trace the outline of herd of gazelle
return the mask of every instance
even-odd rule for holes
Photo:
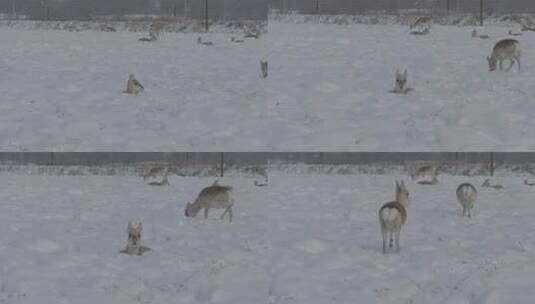
[[[383,204],[378,213],[383,243],[382,252],[386,254],[388,249],[397,253],[400,249],[399,241],[401,230],[406,222],[408,214],[407,209],[410,203],[409,192],[403,181],[400,182],[396,181],[395,186],[395,200]],[[204,218],[207,219],[209,214],[209,209],[225,209],[220,217],[221,221],[227,213],[230,224],[232,221],[232,208],[234,204],[234,198],[232,186],[219,185],[217,179],[212,185],[202,189],[193,203],[188,202],[184,210],[185,217],[194,217],[204,208]],[[141,223],[133,224],[129,221],[127,230],[128,234],[128,243],[125,249],[120,252],[135,255],[141,255],[146,251],[152,250],[150,248],[141,245],[141,237],[142,227]],[[477,190],[471,183],[464,183],[459,185],[456,191],[457,198],[462,207],[462,215],[470,217],[477,195]]]
[[[514,39],[504,39],[497,42],[494,46],[491,55],[487,57],[488,65],[491,72],[496,70],[499,65],[500,70],[503,70],[503,63],[505,60],[509,60],[510,64],[506,71],[510,71],[516,61],[518,66],[518,70],[521,71],[521,64],[520,60],[521,54],[521,50],[519,41]],[[406,94],[414,89],[407,87],[408,73],[406,69],[402,74],[399,70],[396,70],[395,77],[395,88],[389,92],[400,94]],[[471,37],[488,38],[488,36],[484,35],[477,36],[477,32],[474,30]]]
[[[399,243],[399,238],[401,230],[407,219],[407,209],[410,201],[409,198],[409,192],[403,181],[400,182],[396,181],[395,200],[384,204],[379,210],[379,220],[381,229],[383,245],[382,249],[383,253],[387,253],[387,248],[395,252],[398,252],[400,248]],[[457,198],[462,207],[462,215],[464,216],[471,217],[471,211],[474,207],[474,203],[477,197],[477,190],[471,183],[464,183],[459,185],[456,191]]]

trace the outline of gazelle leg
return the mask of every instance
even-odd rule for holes
[[[514,64],[514,59],[510,59],[510,64],[506,71],[507,72],[509,72],[513,66]]]
[[[400,251],[399,240],[400,235],[400,231],[399,230],[395,232],[395,236],[396,248],[396,252],[399,252]]]
[[[209,218],[208,217],[208,213],[209,209],[208,207],[205,207],[204,214],[205,219]]]
[[[503,70],[503,60],[499,60],[499,66],[500,70]]]
[[[230,207],[228,208],[229,214],[229,223],[233,222],[232,221],[233,214],[232,211],[232,207]]]
[[[220,219],[223,219],[226,213],[227,214],[229,210],[229,208],[226,208],[224,212],[221,214]]]
[[[383,254],[387,253],[386,252],[386,248],[387,244],[386,245],[387,239],[387,233],[383,230],[385,229],[382,229],[382,233],[383,247]]]
[[[521,65],[520,58],[518,57],[514,58],[516,59],[518,66],[518,70],[521,71],[522,69],[521,70]]]

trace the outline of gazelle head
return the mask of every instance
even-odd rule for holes
[[[408,73],[406,69],[403,73],[399,72],[399,70],[396,70],[396,73],[395,78],[396,78],[395,82],[396,89],[397,89],[401,90],[405,88],[407,83]]]
[[[190,212],[189,214],[188,209],[192,208],[191,207],[191,203],[189,202],[188,201],[185,210],[184,208],[185,215],[186,217],[190,217]]]
[[[497,68],[497,59],[493,56],[489,57],[487,57],[487,59],[489,67],[489,71],[495,71]]]
[[[142,229],[142,224],[141,222],[135,225],[130,221],[129,220],[127,229],[128,233],[128,244],[132,246],[137,246],[140,244],[141,238]]]
[[[409,203],[409,192],[405,185],[403,181],[400,182],[396,181],[396,201],[403,205],[403,206],[407,207]]]

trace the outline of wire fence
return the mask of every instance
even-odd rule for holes
[[[68,172],[65,174],[83,174],[79,169],[69,170],[64,167],[85,167],[89,173],[116,175],[119,169],[131,168],[125,171],[142,172],[140,168],[152,164],[160,164],[170,167],[170,172],[180,175],[193,175],[206,174],[216,176],[224,176],[229,172],[237,172],[264,176],[272,169],[294,172],[338,174],[357,174],[361,173],[388,174],[395,172],[406,171],[415,166],[430,165],[437,167],[440,172],[457,175],[493,175],[498,171],[514,172],[524,175],[535,175],[535,153],[465,152],[406,152],[402,153],[388,152],[0,152],[0,171],[18,171],[13,169],[19,167],[41,167],[41,172]],[[23,169],[22,172],[34,172],[29,169]],[[52,171],[42,167],[56,168]]]
[[[0,13],[5,17],[16,19],[49,20],[89,20],[103,18],[118,20],[133,18],[159,19],[180,18],[224,20],[267,20],[269,9],[275,9],[279,11],[306,14],[360,14],[379,11],[395,14],[401,11],[420,10],[444,12],[477,13],[482,7],[485,14],[499,14],[535,12],[535,1],[529,0],[363,0],[359,1],[353,0],[95,0],[91,1],[81,0],[60,1],[46,0],[2,0],[0,4]]]

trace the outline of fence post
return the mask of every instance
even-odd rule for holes
[[[205,32],[208,32],[209,30],[208,13],[208,0],[205,0]]]
[[[480,26],[483,26],[483,0],[480,0]]]
[[[224,177],[224,152],[221,152],[220,155],[220,177]]]
[[[494,176],[494,170],[495,166],[494,159],[494,152],[490,152],[490,173],[491,177]]]

